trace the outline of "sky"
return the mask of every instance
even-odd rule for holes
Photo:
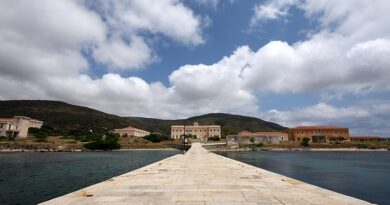
[[[352,135],[371,135],[390,136],[390,0],[275,0],[271,1],[237,0],[58,0],[2,0],[0,4],[0,100],[16,100],[25,99],[58,100],[89,107],[120,116],[135,116],[168,119],[175,119],[210,113],[228,113],[252,116],[290,127],[301,125],[329,125],[349,127]]]

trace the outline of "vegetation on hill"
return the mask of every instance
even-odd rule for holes
[[[10,101],[0,101],[0,117],[11,117],[17,115],[22,115],[44,121],[44,124],[52,128],[53,129],[51,134],[55,135],[74,136],[87,135],[91,130],[94,132],[105,133],[109,130],[120,127],[125,127],[129,125],[129,123],[127,119],[117,116],[104,113],[87,107],[77,106],[57,101],[35,100],[12,100]]]
[[[257,118],[239,115],[228,114],[222,113],[213,113],[204,115],[192,117],[187,119],[171,120],[164,120],[147,118],[137,117],[127,117],[134,125],[138,125],[141,129],[145,129],[152,132],[156,132],[168,135],[170,134],[170,125],[193,125],[194,122],[197,122],[201,125],[209,125],[213,124],[220,125],[222,129],[222,137],[231,134],[237,134],[242,131],[245,130],[252,132],[265,131],[285,131],[287,128],[272,122],[265,121]]]
[[[122,117],[109,114],[86,107],[77,106],[58,101],[36,100],[12,100],[8,101],[0,101],[0,117],[11,117],[17,115],[21,115],[26,116],[44,121],[45,125],[51,129],[49,135],[58,135],[67,136],[76,140],[82,140],[87,138],[92,133],[108,134],[110,130],[117,128],[123,128],[130,125],[134,127],[168,136],[170,135],[170,126],[176,124],[185,125],[192,125],[195,121],[202,125],[207,125],[214,124],[222,126],[222,137],[231,134],[236,134],[243,130],[254,132],[259,131],[285,131],[287,128],[274,123],[265,121],[257,118],[231,114],[215,113],[192,117],[187,119],[171,120],[166,120],[149,118],[135,117]]]

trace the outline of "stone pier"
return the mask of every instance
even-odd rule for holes
[[[91,186],[43,203],[49,205],[56,204],[60,205],[69,204],[105,204],[120,205],[124,204],[145,205],[185,204],[224,205],[236,204],[240,205],[275,204],[294,204],[298,205],[315,204],[338,205],[345,204],[370,204],[368,202],[344,195],[312,185],[281,175],[243,163],[214,154],[209,152],[198,143],[194,143],[189,151],[184,155],[176,155],[144,167]]]

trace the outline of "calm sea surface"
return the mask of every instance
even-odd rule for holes
[[[218,154],[274,172],[315,185],[358,198],[374,203],[383,204],[390,204],[390,152],[275,152],[224,152]]]
[[[137,150],[133,151],[106,152],[54,153],[0,153],[0,205],[17,204],[34,204],[48,200],[96,183],[144,166],[181,152],[172,150],[168,151],[156,150]]]

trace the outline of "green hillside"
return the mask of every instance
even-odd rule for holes
[[[0,117],[11,117],[17,115],[27,116],[36,119],[44,121],[45,125],[48,125],[54,128],[61,133],[68,130],[104,130],[127,126],[129,123],[126,119],[121,117],[104,113],[87,107],[77,106],[58,101],[34,100],[12,100],[10,101],[0,101]]]
[[[242,130],[255,131],[284,131],[286,128],[275,123],[265,121],[257,118],[231,114],[215,113],[192,117],[187,119],[171,120],[165,120],[149,118],[135,117],[120,117],[95,110],[87,107],[77,106],[62,102],[57,101],[37,100],[11,100],[9,101],[0,101],[0,117],[11,117],[17,115],[21,115],[30,117],[44,121],[46,125],[53,127],[61,133],[66,133],[70,130],[82,130],[87,131],[91,129],[104,131],[116,128],[122,128],[131,125],[135,127],[153,132],[157,132],[168,135],[170,134],[170,126],[174,124],[185,124],[190,125],[196,122],[202,125],[217,124],[226,129],[231,130],[234,135]]]
[[[164,120],[147,118],[133,117],[128,117],[129,120],[140,127],[155,132],[165,133],[170,134],[170,125],[183,125],[184,123],[187,125],[191,125],[195,122],[197,122],[201,125],[207,125],[214,124],[219,125],[223,128],[230,128],[233,134],[236,134],[241,131],[245,130],[254,132],[259,131],[285,131],[287,128],[272,122],[268,122],[257,118],[245,116],[229,114],[221,113],[212,113],[199,116],[192,117],[187,119],[171,120]]]

